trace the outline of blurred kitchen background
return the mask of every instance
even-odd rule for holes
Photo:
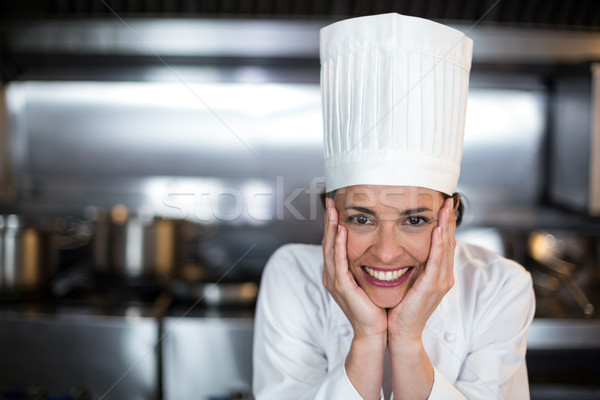
[[[251,349],[254,302],[265,261],[278,246],[288,242],[319,243],[321,239],[323,175],[318,47],[318,29],[346,17],[393,11],[433,19],[455,26],[475,40],[460,190],[466,200],[466,216],[458,238],[486,246],[523,264],[533,274],[538,309],[529,336],[528,359],[532,399],[600,399],[600,63],[600,2],[593,0],[312,1],[236,0],[41,0],[0,2],[0,399],[251,399]]]

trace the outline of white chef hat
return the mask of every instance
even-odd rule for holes
[[[428,20],[396,14],[384,14],[339,21],[320,30],[321,81],[324,127],[326,186],[327,192],[344,187],[363,184],[374,185],[419,186],[450,194],[455,191],[459,176],[472,50],[472,41],[460,31]]]

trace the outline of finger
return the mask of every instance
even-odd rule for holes
[[[450,241],[450,219],[452,214],[453,202],[452,197],[445,200],[438,214],[438,226],[432,232],[432,237],[429,257],[424,274],[429,283],[435,287],[446,286],[449,275],[452,268],[452,264],[449,245]]]
[[[438,265],[443,260],[444,254],[444,245],[446,244],[448,236],[449,217],[452,198],[445,200],[438,214],[438,226],[433,230],[432,235],[432,241],[430,253],[430,260],[433,252],[439,250],[439,254],[436,252],[435,254],[440,256],[437,258],[433,258],[439,260]]]
[[[332,199],[328,198],[326,198],[325,202],[326,210],[325,208],[324,219],[324,225],[326,229],[328,225],[330,220],[330,208],[335,208],[335,204],[334,204]]]
[[[448,259],[449,227],[450,223],[449,223],[452,206],[452,198],[446,199],[439,213],[439,218],[440,240],[441,251],[440,266],[440,272],[438,276],[438,281],[442,282],[446,279],[447,273],[447,269],[443,267],[445,267],[447,263]]]
[[[443,258],[443,228],[439,226],[433,229],[432,236],[432,242],[428,261],[426,270],[429,269],[433,277],[437,277],[439,275],[439,271]]]
[[[443,209],[440,216],[442,232],[442,258],[440,268],[439,280],[440,284],[447,285],[447,280],[451,278],[453,262],[453,244],[454,230],[452,221],[455,220],[453,212],[454,208],[454,202],[452,198],[450,198],[445,201]]]
[[[454,225],[455,226],[456,221],[454,209],[454,201],[452,198],[448,198],[450,199],[447,199],[447,208],[448,212],[447,216],[446,225],[447,232],[449,235],[452,231]]]
[[[336,226],[335,220],[337,219],[335,214],[335,207],[332,199],[326,197],[326,208],[324,218],[324,234],[322,242],[322,249],[324,261],[323,278],[326,288],[328,285],[328,280],[332,280],[335,274],[333,257],[334,253],[333,248]]]
[[[456,221],[454,209],[454,202],[451,198],[447,200],[447,208],[446,212],[442,239],[443,237],[443,255],[440,276],[440,283],[449,289],[453,284],[453,274],[454,256],[455,240],[454,236],[456,225]]]
[[[451,243],[454,247],[455,243],[455,239],[454,235],[456,230],[457,225],[457,221],[456,216],[457,216],[456,211],[457,213],[458,204],[455,204],[453,200],[452,205],[452,209],[450,221],[450,233]]]
[[[456,210],[455,205],[453,200],[452,205],[452,211],[450,215],[449,234],[449,261],[448,265],[449,271],[449,287],[453,286],[454,282],[454,257],[456,245],[456,241],[455,234],[457,222],[456,219]]]
[[[324,218],[325,219],[324,234],[323,243],[322,241],[324,255],[328,255],[333,256],[333,251],[334,239],[336,234],[338,222],[337,221],[337,213],[333,199],[327,198],[326,201],[326,210]]]
[[[444,201],[444,202],[441,209],[440,208],[439,222],[438,226],[445,228],[443,229],[447,229],[449,224],[449,215],[451,212],[453,208],[453,198],[449,198]]]
[[[438,284],[438,278],[442,255],[441,240],[441,230],[439,226],[432,230],[432,234],[431,244],[427,261],[423,273],[418,277],[413,286],[416,288],[418,287],[428,292],[432,290],[434,291]]]
[[[342,277],[349,272],[348,268],[347,251],[347,231],[344,226],[338,225],[338,231],[335,240],[334,253],[335,251],[334,259],[336,276]]]
[[[438,216],[438,224],[437,226],[441,229],[442,237],[443,241],[447,236],[447,232],[449,224],[448,213],[449,208],[450,210],[451,204],[450,206],[451,199],[446,199],[443,204],[439,211]]]

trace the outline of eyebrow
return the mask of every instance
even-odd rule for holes
[[[353,210],[371,215],[376,216],[376,213],[373,211],[367,208],[356,206],[350,206],[346,207],[346,210]]]
[[[423,212],[432,211],[430,208],[426,207],[421,207],[419,208],[403,210],[400,214],[402,216],[418,214]],[[376,212],[370,209],[358,206],[349,206],[345,208],[347,209],[345,210],[353,210],[367,214],[371,215],[376,216]]]

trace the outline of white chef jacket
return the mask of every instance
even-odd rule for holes
[[[459,242],[456,247],[454,269],[455,283],[428,320],[422,335],[423,345],[434,367],[434,383],[429,398],[433,400],[466,399],[529,399],[527,372],[525,361],[526,333],[534,315],[535,301],[530,274],[520,265],[484,248]],[[253,356],[253,390],[257,400],[313,399],[328,400],[361,400],[360,396],[346,375],[344,364],[353,336],[353,330],[347,318],[322,283],[323,259],[321,246],[292,244],[283,246],[272,255],[264,270],[256,311]]]

